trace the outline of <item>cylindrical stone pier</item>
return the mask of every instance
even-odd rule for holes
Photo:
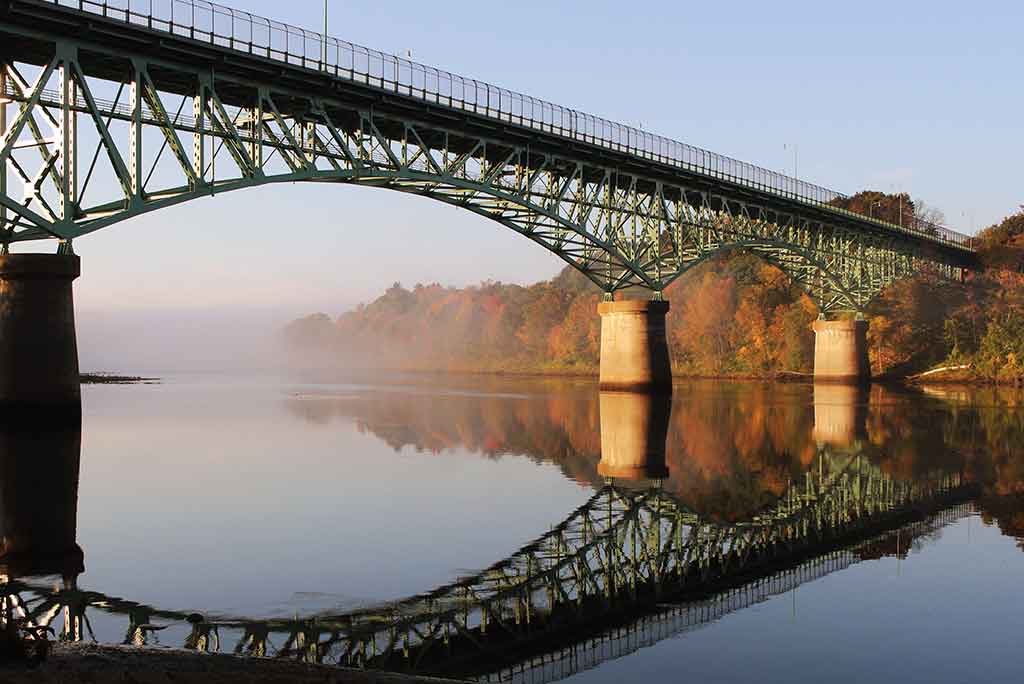
[[[867,320],[846,320],[828,321],[820,319],[814,322],[813,329],[815,333],[814,378],[816,382],[823,381],[857,383],[870,381],[870,371],[867,342]]]
[[[77,504],[80,462],[81,424],[76,421],[53,421],[39,415],[35,420],[0,418],[0,573],[10,576],[54,575],[75,576],[83,571],[83,553],[77,542]]]
[[[671,393],[672,383],[671,368],[666,336],[666,315],[669,310],[669,303],[665,301],[628,300],[600,303],[598,309],[601,319],[600,372],[600,389],[605,390]]]
[[[80,412],[80,384],[72,289],[72,281],[80,275],[80,259],[74,255],[40,254],[12,254],[0,256],[0,410],[38,409]]]
[[[600,391],[600,421],[601,459],[598,465],[598,473],[603,477],[628,480],[664,479],[668,477],[669,471],[666,462],[666,443],[671,407],[671,397],[665,394]]]

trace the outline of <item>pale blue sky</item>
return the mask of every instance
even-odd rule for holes
[[[989,224],[1024,204],[1022,181],[1024,89],[1021,85],[1023,10],[1018,2],[717,2],[510,2],[331,0],[331,34],[419,61],[627,123],[768,167],[792,172],[793,156],[783,145],[798,145],[800,177],[843,191],[902,189],[943,210],[949,223],[964,230]],[[76,242],[85,273],[76,287],[85,355],[100,333],[84,319],[92,315],[142,322],[163,311],[201,332],[204,321],[230,310],[266,322],[316,310],[334,314],[375,296],[393,281],[462,285],[488,278],[527,283],[552,276],[561,263],[535,245],[482,218],[420,198],[364,188],[289,185],[262,188],[202,200],[118,225]],[[233,6],[316,30],[322,24],[321,1],[235,0]]]

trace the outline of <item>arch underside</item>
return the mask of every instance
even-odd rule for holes
[[[79,58],[82,46],[58,42],[47,64],[23,65],[11,61],[2,66],[5,93],[14,103],[0,157],[7,170],[0,193],[0,244],[55,238],[66,251],[74,239],[144,213],[223,192],[281,182],[334,182],[392,189],[435,199],[494,220],[544,247],[587,276],[607,293],[634,287],[646,288],[656,295],[691,268],[724,249],[744,248],[778,266],[811,295],[822,311],[859,310],[889,282],[928,268],[952,275],[957,266],[909,241],[821,220],[815,213],[772,209],[747,198],[696,184],[672,183],[556,150],[534,148],[528,140],[498,138],[494,132],[470,133],[456,125],[446,127],[351,106],[344,102],[200,73],[174,74],[175,65],[126,59],[121,82],[94,78]],[[99,166],[106,168],[107,181],[97,180]],[[176,93],[162,89],[163,83],[176,83]],[[181,82],[192,82],[189,92],[181,92]]]

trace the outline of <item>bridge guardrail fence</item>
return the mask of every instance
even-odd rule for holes
[[[717,153],[516,92],[322,34],[204,0],[32,0],[78,10],[304,68],[324,72],[335,77],[547,133],[613,150],[827,209],[945,245],[973,251],[973,237],[912,216],[899,226],[833,206],[834,201],[846,198],[842,193]]]

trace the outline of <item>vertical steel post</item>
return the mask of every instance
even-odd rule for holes
[[[311,121],[304,124],[304,137],[303,144],[306,154],[306,158],[310,164],[315,170],[317,159],[317,142],[318,138],[316,132],[316,122]],[[408,158],[403,156],[403,161]]]
[[[250,146],[250,155],[254,167],[259,170],[263,168],[263,145],[262,141],[263,133],[263,121],[264,117],[263,108],[263,98],[262,91],[257,95],[256,104],[251,111],[252,125],[251,136],[253,141]]]
[[[199,182],[205,184],[205,144],[203,133],[205,126],[205,107],[206,80],[200,77],[197,87],[197,92],[193,99],[193,116],[195,123],[195,129],[193,135],[193,170]]]
[[[73,67],[72,60],[77,59],[77,50],[71,46],[64,49],[64,57],[60,66],[60,96],[61,108],[60,131],[60,149],[59,166],[61,173],[60,217],[63,222],[74,221],[77,199],[77,117],[73,109],[76,98],[76,85],[72,77]]]
[[[143,170],[142,139],[142,72],[145,67],[139,60],[133,60],[132,69],[132,79],[130,87],[130,94],[132,106],[132,118],[130,124],[130,172],[132,196],[132,204],[141,204],[142,196]]]

